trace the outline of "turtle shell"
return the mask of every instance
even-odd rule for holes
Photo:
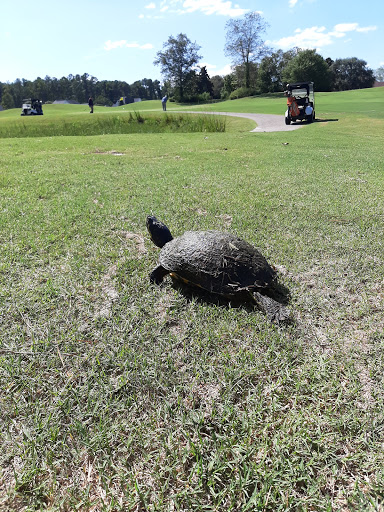
[[[167,243],[160,252],[160,265],[171,273],[184,280],[211,292],[230,296],[246,290],[253,290],[267,287],[272,281],[276,274],[275,270],[270,266],[262,254],[250,244],[239,238],[228,233],[216,231],[203,231],[197,232],[189,231]]]

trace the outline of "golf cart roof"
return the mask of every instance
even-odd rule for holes
[[[287,84],[287,88],[288,90],[299,89],[306,89],[308,90],[313,89],[314,82],[296,82],[298,83]]]
[[[314,82],[296,82],[298,83],[287,84],[287,88],[286,93],[288,96],[291,95],[295,96],[296,98],[300,98],[309,97],[310,101],[314,102]]]

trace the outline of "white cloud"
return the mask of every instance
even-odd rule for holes
[[[107,40],[104,45],[104,49],[107,51],[109,51],[113,49],[125,46],[126,42],[126,40],[114,41],[113,43],[111,40]]]
[[[146,6],[144,7],[147,9],[154,9],[156,8],[156,4],[152,2]]]
[[[289,0],[289,7],[293,7],[297,4],[298,0]]]
[[[214,74],[213,72],[212,75],[212,76],[217,75],[224,76],[229,74],[232,73],[233,70],[231,65],[230,64],[226,64],[225,66],[219,69],[215,70]]]
[[[356,30],[358,27],[358,23],[345,23],[343,24],[338,24],[334,26],[334,30],[338,32],[347,32]]]
[[[359,27],[355,30],[358,32],[363,32],[363,33],[377,30],[377,26],[369,26],[365,27]]]
[[[281,38],[280,40],[269,42],[273,45],[283,49],[287,49],[295,47],[299,47],[305,49],[318,49],[333,44],[335,38],[344,38],[347,32],[360,32],[362,33],[372,31],[378,28],[374,26],[366,27],[359,27],[359,23],[342,23],[334,26],[333,31],[327,31],[326,27],[322,26],[322,27],[315,26],[304,29],[296,28],[294,35]]]
[[[221,68],[217,69],[217,66],[209,63],[208,63],[203,62],[199,63],[199,67],[201,67],[205,66],[209,75],[212,77],[213,76],[218,75],[222,76],[230,74],[232,71],[231,65],[227,64]]]
[[[360,28],[358,23],[348,23],[344,24],[339,24],[335,25],[334,30],[338,32],[344,32],[342,33],[354,31],[363,33],[377,30],[377,26],[373,26],[361,27]]]
[[[141,45],[136,42],[131,42],[133,43],[127,43],[125,46],[129,48],[133,48],[144,49],[152,49],[153,47],[153,45],[149,43],[148,43]]]
[[[214,0],[184,0],[183,7],[186,12],[194,12],[199,11],[207,15],[212,15],[212,14],[228,16],[232,17],[241,16],[247,12],[248,12],[248,9],[243,9],[236,5],[232,6],[232,1]]]
[[[294,47],[307,48],[319,48],[319,47],[331,44],[332,38],[325,31],[325,27],[317,27],[315,26],[304,30],[300,29],[295,29],[295,35],[281,38],[280,40],[272,42],[273,44],[283,49],[286,49]]]
[[[174,13],[183,14],[198,12],[208,15],[221,15],[233,17],[241,16],[250,10],[242,8],[237,4],[233,4],[232,0],[162,0],[160,4],[160,11],[163,12],[167,10]]]
[[[109,51],[113,49],[126,47],[127,48],[135,48],[144,50],[153,48],[152,44],[148,43],[141,45],[136,42],[129,43],[125,40],[115,41],[108,40],[104,45],[104,50]]]

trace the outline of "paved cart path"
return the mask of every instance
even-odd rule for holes
[[[299,123],[295,124],[285,125],[285,120],[284,116],[278,115],[266,114],[244,113],[221,112],[205,111],[189,111],[185,113],[205,114],[209,114],[231,116],[246,118],[253,120],[258,125],[250,132],[281,132],[292,131],[301,128],[306,123]]]

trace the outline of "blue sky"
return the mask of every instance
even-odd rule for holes
[[[102,80],[121,80],[131,83],[144,78],[161,79],[160,69],[152,64],[156,55],[170,35],[175,36],[182,32],[201,46],[201,65],[206,65],[210,76],[230,73],[230,60],[224,55],[225,35],[225,24],[232,17],[239,17],[249,11],[259,11],[269,26],[263,38],[271,48],[287,50],[295,46],[303,48],[315,48],[323,57],[340,58],[356,57],[365,60],[373,70],[384,65],[384,0],[368,0],[363,4],[349,0],[128,0],[67,0],[61,3],[54,0],[21,0],[14,2],[3,0],[1,7],[0,46],[0,81],[4,82],[22,78],[33,80],[39,76],[43,78],[47,75],[58,78],[72,74],[88,73]]]

